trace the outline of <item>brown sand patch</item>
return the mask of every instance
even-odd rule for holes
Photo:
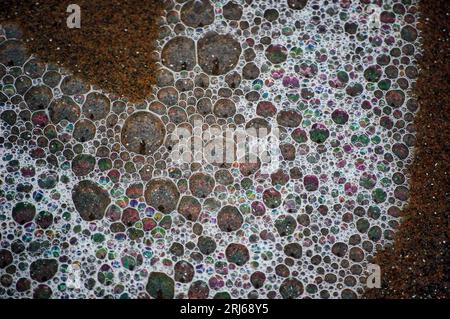
[[[66,68],[87,82],[98,86],[106,91],[125,97],[134,102],[140,101],[151,94],[152,86],[155,82],[156,60],[154,56],[155,40],[158,35],[158,21],[163,9],[162,1],[158,0],[143,1],[139,0],[79,0],[74,3],[81,7],[81,28],[68,29],[66,21],[70,13],[66,12],[68,5],[74,2],[66,0],[47,0],[43,1],[29,0],[0,0],[0,23],[14,22],[20,25],[24,33],[24,39],[30,50],[45,62],[53,62]]]
[[[394,245],[378,253],[373,261],[381,267],[382,285],[381,289],[368,289],[365,293],[365,298],[450,298],[449,204],[450,168],[450,85],[448,80],[450,76],[448,60],[449,52],[448,12],[450,12],[450,2],[446,0],[426,0],[420,2],[419,9],[420,13],[419,28],[421,32],[423,53],[418,60],[420,72],[414,91],[418,101],[419,109],[414,122],[417,140],[415,147],[414,161],[409,170],[411,177],[410,191],[411,195],[409,204],[402,212],[403,221],[396,234]]]

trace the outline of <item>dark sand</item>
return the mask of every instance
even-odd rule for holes
[[[450,168],[450,125],[449,44],[448,15],[450,4],[449,0],[426,0],[420,2],[419,9],[421,15],[419,27],[421,31],[423,54],[418,60],[420,72],[414,92],[418,100],[419,110],[415,118],[416,138],[414,161],[409,170],[411,178],[409,205],[402,211],[403,221],[396,234],[394,245],[378,253],[374,261],[381,266],[382,288],[366,290],[365,298],[450,298],[449,204]]]
[[[162,0],[96,0],[79,0],[74,3],[81,7],[81,29],[69,29],[65,23],[70,13],[66,13],[66,7],[74,1],[62,0],[43,0],[39,6],[34,4],[40,1],[30,0],[0,0],[0,21],[14,21],[20,25],[24,33],[24,38],[31,52],[38,56],[44,62],[53,62],[69,70],[90,84],[96,85],[106,91],[135,102],[141,101],[152,92],[152,86],[155,81],[155,74],[156,66],[153,57],[156,39],[158,35],[158,21],[163,9]]]

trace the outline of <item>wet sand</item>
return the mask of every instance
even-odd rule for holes
[[[90,1],[82,0],[75,2],[81,7],[81,28],[68,28],[66,22],[70,14],[66,12],[67,7],[74,1],[65,1],[53,0],[37,6],[35,1],[27,1],[7,0],[2,2],[2,9],[0,13],[0,21],[17,22],[24,31],[24,39],[30,51],[46,63],[52,62],[64,67],[87,82],[97,86],[106,91],[128,99],[132,102],[139,102],[152,93],[152,86],[155,81],[155,73],[156,69],[154,51],[155,40],[158,35],[158,20],[162,13],[163,8],[162,1],[157,0],[147,1],[132,0],[120,1]]]
[[[396,233],[394,245],[376,254],[375,263],[380,265],[382,272],[382,289],[368,289],[364,296],[368,298],[450,298],[449,208],[450,162],[449,156],[450,116],[450,95],[448,54],[449,50],[448,16],[450,2],[437,1],[421,1],[419,5],[420,17],[418,27],[421,31],[423,52],[418,61],[420,70],[414,93],[417,97],[419,109],[414,122],[417,131],[414,155],[414,162],[409,169],[411,178],[410,187],[410,202],[402,212],[403,221]]]

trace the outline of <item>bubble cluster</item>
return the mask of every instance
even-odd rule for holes
[[[371,1],[338,1],[166,0],[159,38],[160,68],[153,94],[140,104],[134,104],[84,83],[55,65],[43,63],[28,53],[12,25],[0,32],[0,155],[0,297],[70,298],[355,298],[362,293],[368,273],[367,267],[376,251],[392,241],[401,209],[408,199],[408,179],[403,170],[410,162],[415,139],[412,119],[418,103],[409,95],[417,74],[415,63],[417,51],[416,0]],[[172,156],[176,128],[181,126],[192,132],[199,120],[203,129],[264,128],[267,132],[280,127],[278,165],[270,173],[262,171],[262,161],[213,164],[196,160],[179,164]]]

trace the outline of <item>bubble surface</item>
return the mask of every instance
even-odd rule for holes
[[[0,271],[13,277],[11,286],[0,283],[0,297],[81,298],[357,298],[364,290],[368,267],[376,251],[391,243],[399,221],[399,212],[409,199],[406,167],[410,164],[415,140],[412,121],[418,104],[410,94],[417,72],[415,64],[419,35],[415,26],[416,1],[384,1],[382,6],[363,2],[275,1],[201,1],[167,1],[158,48],[160,68],[152,95],[139,105],[100,91],[53,65],[40,62],[28,54],[15,33],[0,32],[0,155]],[[179,162],[173,153],[184,132],[202,132],[209,143],[229,129],[279,132],[279,139],[270,168],[261,155],[252,163],[235,160],[224,163],[209,162],[200,157],[202,150],[194,152],[188,162]],[[232,145],[232,154],[237,147],[229,137],[221,145]]]

